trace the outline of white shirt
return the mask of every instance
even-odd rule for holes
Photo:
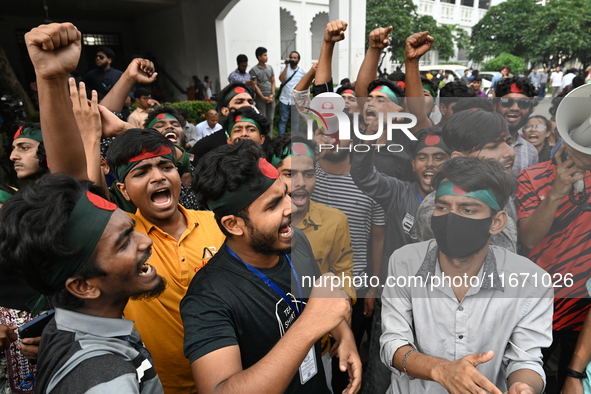
[[[218,122],[213,128],[210,127],[206,119],[195,126],[196,128],[196,140],[198,141],[203,138],[214,133],[215,132],[223,128],[222,127]]]
[[[562,71],[558,72],[555,72],[551,74],[550,78],[552,83],[551,86],[554,87],[560,87],[562,83],[563,75]]]
[[[279,97],[279,101],[284,104],[289,105],[293,104],[292,95],[292,91],[296,84],[300,81],[302,77],[306,75],[307,71],[298,66],[294,71],[291,67],[288,67],[284,81],[287,81],[295,72],[295,74],[283,88]],[[281,68],[281,72],[282,74],[285,67]]]

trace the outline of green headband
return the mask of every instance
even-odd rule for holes
[[[176,151],[165,145],[162,145],[159,150],[148,152],[144,146],[140,154],[136,156],[129,159],[125,165],[118,166],[113,169],[118,181],[124,182],[127,175],[137,164],[143,160],[155,157],[161,156],[169,159],[172,163],[176,163],[175,156]]]
[[[346,94],[350,94],[356,97],[356,94],[354,90],[352,89],[346,89],[341,92],[341,95]]]
[[[423,84],[422,86],[424,90],[427,90],[431,95],[431,96],[435,98],[436,96],[435,92],[432,87],[428,84]]]
[[[42,133],[40,129],[34,127],[30,127],[24,128],[21,125],[15,134],[13,139],[15,140],[19,138],[28,138],[34,140],[38,142],[43,142]]]
[[[153,118],[148,125],[148,128],[152,128],[158,121],[165,119],[173,119],[177,121],[179,120],[176,117],[169,113],[160,113]]]
[[[398,104],[399,104],[398,96],[387,86],[385,85],[379,85],[372,90],[372,92],[380,92],[386,94],[386,95],[393,103]]]
[[[241,122],[248,122],[252,124],[261,132],[262,129],[259,123],[256,121],[243,115],[237,115],[234,119],[229,125],[228,130],[225,131],[227,139],[228,137],[229,139],[233,128],[236,123]]]
[[[240,86],[236,86],[225,96],[224,101],[224,107],[228,107],[229,104],[232,98],[239,94],[244,93],[249,93],[244,87]]]
[[[501,209],[494,194],[490,190],[486,189],[469,192],[467,192],[456,186],[449,180],[444,180],[439,186],[437,190],[436,197],[448,195],[457,196],[464,196],[476,198],[487,205],[491,208],[498,211]]]
[[[276,168],[272,166],[263,158],[258,158],[258,167],[260,171],[259,176],[250,176],[248,181],[240,185],[233,191],[225,190],[221,197],[216,200],[208,200],[207,204],[209,208],[214,212],[215,216],[221,218],[228,215],[236,214],[249,205],[268,190],[275,182],[279,178],[279,174]],[[262,184],[259,182],[262,178]]]
[[[284,148],[280,157],[273,155],[271,163],[274,167],[278,166],[280,162],[289,157],[296,156],[306,156],[310,157],[314,161],[316,160],[316,156],[314,151],[311,147],[306,144],[299,142],[295,142]]]
[[[11,196],[12,198],[12,194],[9,193],[3,190],[0,190],[0,203],[5,203]]]

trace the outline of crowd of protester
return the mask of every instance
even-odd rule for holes
[[[495,82],[493,98],[481,93],[481,79],[475,72],[458,81],[449,76],[421,76],[418,63],[435,42],[428,32],[415,33],[406,40],[404,70],[388,74],[377,69],[392,27],[377,28],[368,35],[369,47],[354,83],[345,78],[335,89],[331,67],[335,43],[345,40],[348,23],[336,20],[327,24],[318,61],[308,71],[299,67],[300,54],[292,51],[278,77],[279,136],[273,137],[276,81],[264,47],[256,49],[257,64],[247,73],[248,58],[242,54],[203,123],[190,125],[186,111],[160,105],[146,88],[158,78],[151,60],[135,58],[123,72],[110,68],[114,54],[104,47],[97,52],[97,69],[78,82],[70,76],[79,63],[82,34],[70,23],[42,25],[26,33],[25,40],[36,75],[41,123],[15,123],[10,157],[20,184],[0,186],[0,393],[404,393],[495,393],[526,394],[591,392],[586,370],[591,358],[589,223],[590,216],[591,158],[586,145],[572,140],[561,119],[561,99],[571,91],[589,87],[577,76],[554,97],[548,116],[534,114],[543,78],[512,76],[506,68]],[[331,129],[329,107],[319,119],[310,108],[326,97],[334,98],[350,122],[350,130]],[[194,77],[196,98],[211,97],[211,81]],[[130,115],[123,113],[133,97],[138,106]],[[291,116],[291,134],[285,131]]]

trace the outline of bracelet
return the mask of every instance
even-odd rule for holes
[[[583,372],[579,372],[567,367],[566,370],[566,374],[569,378],[570,377],[577,379],[583,379],[587,378],[587,375],[585,371]]]
[[[408,356],[412,353],[416,351],[415,349],[410,349],[412,350],[407,351],[403,357],[402,360],[402,366],[404,374],[406,375],[409,380],[414,380],[415,378],[408,374],[406,367],[406,360]]]

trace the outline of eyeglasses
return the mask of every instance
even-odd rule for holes
[[[525,98],[516,100],[512,98],[507,98],[503,97],[505,98],[501,98],[501,105],[505,108],[510,108],[517,102],[519,108],[524,110],[530,108],[532,104],[531,100]]]
[[[545,125],[541,124],[531,125],[533,124],[527,124],[523,127],[523,131],[526,132],[528,132],[534,130],[540,132],[546,131],[547,129],[547,127]]]
[[[101,60],[105,58],[105,56],[103,55],[96,55],[96,58],[101,59]]]

